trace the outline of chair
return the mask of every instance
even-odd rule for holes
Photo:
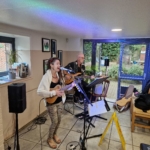
[[[104,98],[105,106],[108,112],[110,110],[109,105],[108,106],[107,102],[105,98],[107,97],[107,94],[110,82],[109,80],[105,80],[103,83],[103,87],[102,92],[101,94],[97,94],[93,92],[93,94],[91,94],[95,97],[95,101],[96,101],[100,98],[101,101],[103,97]]]
[[[97,97],[96,98],[96,100],[100,97],[101,100],[103,96],[104,100],[107,96],[107,94],[110,82],[109,80],[105,80],[103,84],[103,89],[101,94],[97,94],[93,93],[93,96]]]
[[[66,96],[66,100],[64,104],[64,110],[65,110],[73,115],[74,115],[74,104],[75,106],[74,99],[74,94],[75,92],[73,88],[72,90],[68,91],[65,92]],[[69,105],[72,104],[72,106]],[[72,108],[72,112],[71,110]],[[67,108],[66,109],[66,107],[67,107]]]
[[[132,119],[131,126],[131,132],[133,132],[135,128],[135,126],[146,128],[150,129],[150,125],[142,124],[139,123],[141,122],[135,122],[136,117],[137,118],[140,118],[146,120],[148,120],[150,124],[150,110],[146,112],[143,112],[143,110],[136,108],[134,104],[135,100],[134,97],[131,102],[131,108],[130,106],[131,116],[131,121]]]
[[[107,102],[105,98],[107,97],[107,94],[110,82],[109,80],[105,80],[103,83],[102,90],[102,92],[100,87],[100,93],[102,94],[97,94],[96,95],[95,90],[93,87],[92,92],[91,102],[94,96],[95,100],[93,101],[96,101],[100,98],[101,101],[103,97],[104,98],[105,106],[108,112],[110,110],[109,105],[108,106]],[[89,119],[93,119],[91,118],[96,117],[100,119],[107,120],[106,118],[101,117],[97,115],[94,116],[86,118]]]
[[[64,105],[64,108],[65,110],[73,115],[74,115],[75,109],[75,107],[77,107],[83,110],[85,110],[80,106],[76,104],[78,103],[75,103],[75,93],[76,89],[74,87],[72,90],[68,91],[65,92],[66,96],[66,101]],[[69,105],[72,104],[72,106]],[[71,110],[72,108],[72,112]],[[78,102],[79,104],[79,101]]]

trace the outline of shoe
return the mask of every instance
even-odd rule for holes
[[[74,99],[74,103],[78,103],[79,100],[78,97],[75,97]]]
[[[54,141],[58,144],[62,143],[61,142],[61,141],[56,134],[55,136],[54,134]]]
[[[47,143],[48,144],[50,148],[55,149],[57,148],[57,146],[53,139],[49,140],[48,138]]]
[[[74,100],[74,103],[78,103],[78,101]]]
[[[85,117],[83,116],[79,116],[78,119],[83,119]]]
[[[79,102],[81,104],[85,103],[84,102],[83,99],[80,99]]]

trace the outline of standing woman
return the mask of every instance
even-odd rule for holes
[[[62,78],[60,68],[60,60],[57,58],[50,58],[47,65],[48,69],[46,73],[44,74],[40,83],[37,91],[38,95],[39,95],[45,98],[52,97],[57,95],[58,97],[54,103],[52,104],[47,103],[47,108],[49,115],[51,119],[51,125],[49,129],[49,132],[47,142],[50,147],[51,148],[56,149],[57,147],[56,143],[59,144],[61,143],[61,140],[58,138],[57,133],[58,128],[61,120],[62,106],[62,99],[65,99],[65,96],[64,91],[60,90],[59,89],[50,91],[50,88],[54,88],[56,85],[60,85],[62,81]]]

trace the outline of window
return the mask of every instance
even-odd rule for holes
[[[9,43],[0,43],[0,72],[2,72],[7,71],[9,66],[8,67],[8,62],[7,64],[9,57],[8,59],[7,51],[9,54],[12,49],[12,45]]]
[[[3,76],[7,75],[8,73],[8,67],[9,67],[7,62],[8,62],[9,57],[8,57],[7,53],[8,53],[13,50],[15,50],[15,40],[14,38],[4,37],[0,36],[0,77]]]

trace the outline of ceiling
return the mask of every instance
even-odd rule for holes
[[[87,38],[114,38],[137,37],[150,37],[150,0],[0,0],[0,23],[3,23],[15,26],[49,33],[62,36],[66,38],[72,37]],[[122,28],[122,32],[112,32],[111,29],[114,28]]]

